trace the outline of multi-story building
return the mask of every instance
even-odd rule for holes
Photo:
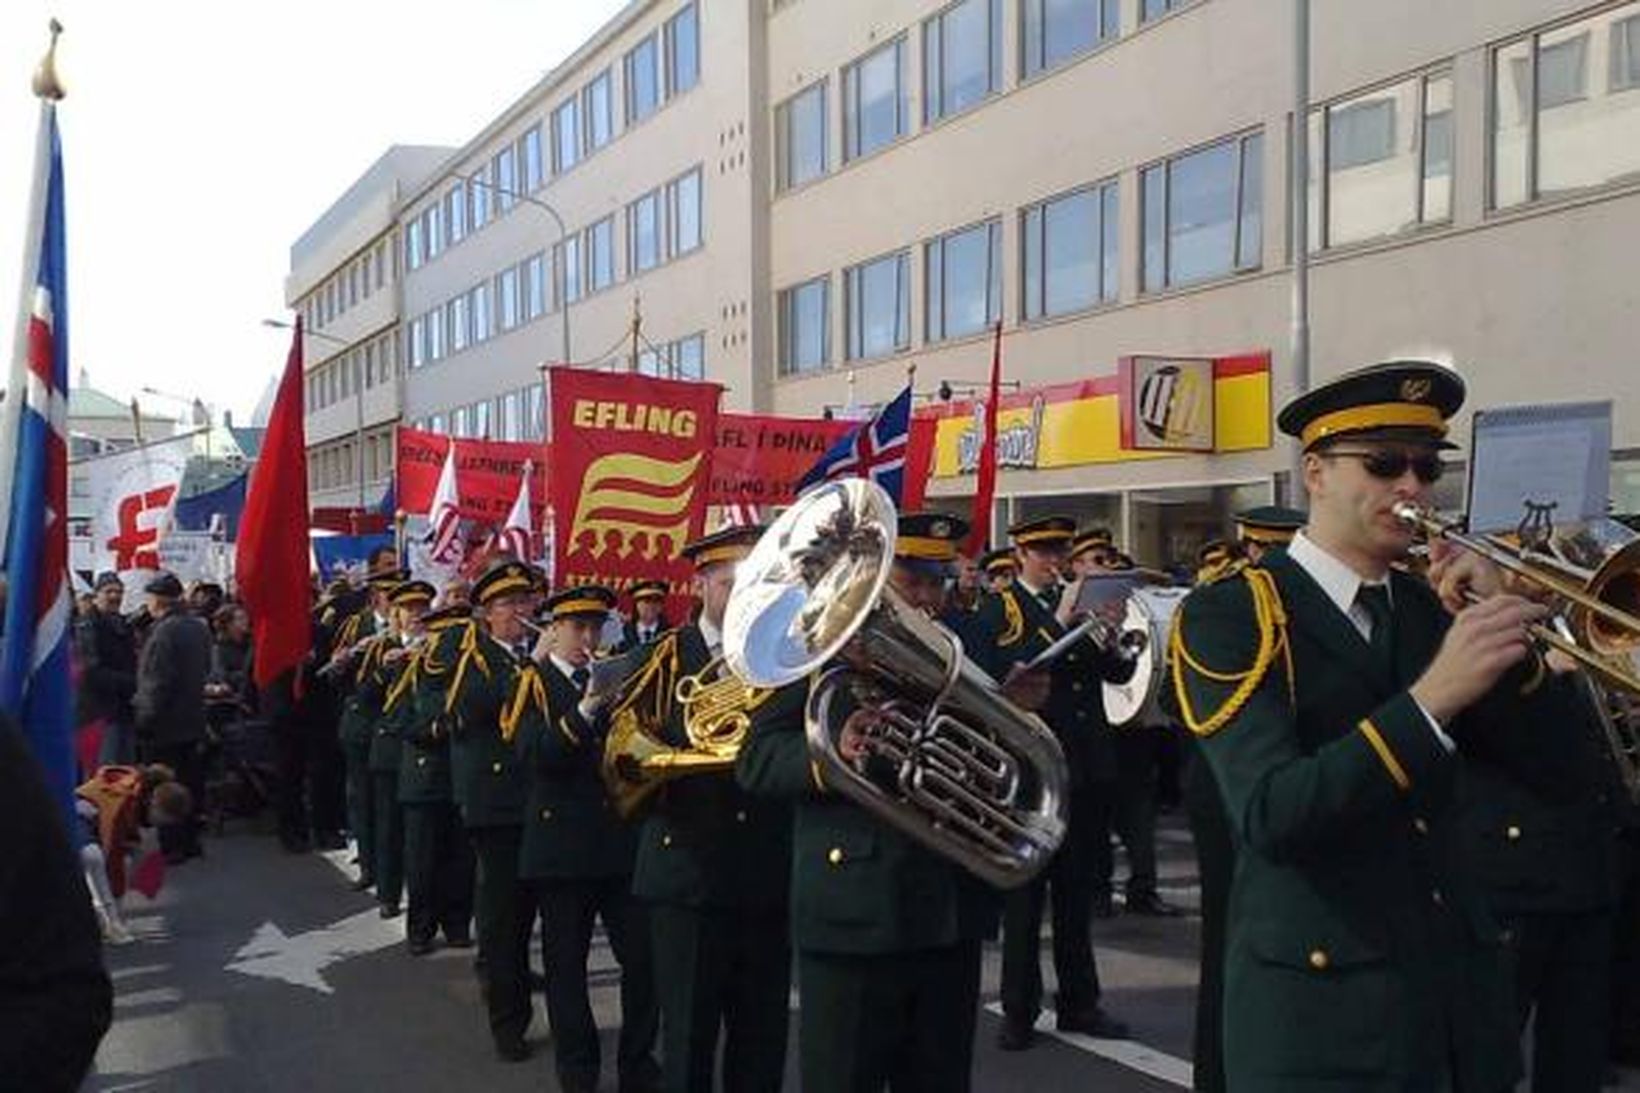
[[[395,454],[394,433],[400,414],[403,356],[400,341],[399,272],[396,262],[396,214],[405,192],[429,174],[450,152],[442,147],[395,146],[382,155],[292,246],[285,292],[287,306],[302,316],[304,328],[305,416],[310,502],[313,509],[368,510],[376,507],[391,480]]]
[[[1000,322],[1008,441],[996,522],[1057,509],[1114,525],[1143,559],[1173,561],[1225,526],[1229,511],[1270,497],[1293,452],[1273,430],[1273,410],[1292,393],[1293,255],[1290,140],[1295,63],[1292,5],[1236,0],[635,0],[400,202],[406,421],[457,434],[528,438],[541,435],[540,364],[608,362],[724,383],[729,407],[807,417],[837,405],[883,402],[914,376],[923,413],[939,418],[932,498],[960,509],[972,491],[972,394],[986,378]],[[1640,214],[1640,1],[1389,0],[1377,4],[1313,3],[1308,194],[1311,382],[1397,354],[1438,356],[1463,372],[1473,408],[1585,398],[1615,401],[1613,497],[1620,510],[1640,510],[1640,392],[1627,361],[1636,293],[1626,262]],[[1217,419],[1195,452],[1138,451],[1121,427],[1148,420],[1118,372],[1122,357],[1215,358],[1199,379]]]

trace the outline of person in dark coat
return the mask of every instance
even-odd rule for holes
[[[100,719],[105,723],[98,759],[100,764],[129,764],[135,760],[132,701],[137,684],[137,643],[132,629],[120,612],[125,588],[116,573],[105,572],[97,576],[93,606],[76,624],[75,641],[81,667],[78,718],[81,725]]]
[[[663,580],[642,580],[633,585],[631,592],[633,604],[633,616],[623,624],[622,650],[633,650],[653,643],[671,629],[664,612],[666,598],[669,590],[667,582]]]
[[[174,575],[163,572],[146,586],[149,612],[154,621],[139,660],[134,710],[137,737],[150,761],[168,764],[197,803],[205,800],[202,746],[206,733],[206,685],[211,667],[213,642],[208,627],[181,607],[182,586]],[[196,820],[190,819],[179,824],[161,826],[158,836],[167,861],[174,865],[201,854]]]
[[[0,1087],[35,1093],[68,1093],[79,1088],[112,1017],[112,986],[103,965],[98,928],[77,857],[71,849],[62,810],[48,790],[42,771],[10,717],[0,715],[0,800],[5,802],[6,853],[0,855]]]

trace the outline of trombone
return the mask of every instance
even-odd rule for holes
[[[1401,502],[1391,509],[1398,519],[1432,539],[1440,537],[1485,559],[1573,605],[1569,624],[1559,629],[1554,624],[1534,623],[1527,627],[1534,639],[1578,662],[1608,685],[1640,696],[1640,675],[1632,657],[1640,645],[1640,618],[1633,610],[1640,607],[1640,538],[1613,551],[1596,569],[1582,567],[1543,551],[1516,545],[1496,535],[1472,535],[1415,504]],[[1466,598],[1473,602],[1483,597],[1466,589]]]

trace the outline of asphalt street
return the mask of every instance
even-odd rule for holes
[[[287,855],[271,836],[240,825],[207,842],[207,857],[173,870],[155,903],[128,896],[128,919],[138,941],[107,951],[116,990],[115,1019],[85,1088],[94,1091],[196,1091],[218,1093],[484,1090],[488,1093],[557,1090],[540,996],[529,1036],[536,1053],[523,1064],[504,1064],[492,1056],[469,951],[445,950],[414,959],[403,948],[403,919],[382,921],[369,897],[347,889],[345,855]],[[1190,1087],[1189,1061],[1199,922],[1193,914],[1167,919],[1120,916],[1095,922],[1095,940],[1107,1007],[1132,1025],[1132,1041],[1100,1041],[1048,1031],[1028,1053],[1002,1053],[995,1048],[1000,953],[988,949],[975,1058],[975,1089],[985,1091],[1152,1093]],[[1189,836],[1169,817],[1160,833],[1164,897],[1193,912],[1198,902]],[[591,962],[594,1003],[605,1040],[604,1089],[614,1090],[614,1029],[619,1026],[615,965],[601,940]],[[788,1089],[797,1090],[795,1041],[788,1053]],[[1051,989],[1053,971],[1044,945],[1045,980]]]

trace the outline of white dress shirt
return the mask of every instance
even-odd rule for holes
[[[716,656],[722,652],[722,634],[720,628],[709,621],[703,614],[698,620],[698,627],[711,655]]]
[[[1364,606],[1358,602],[1358,592],[1363,585],[1383,587],[1393,606],[1393,587],[1387,576],[1381,581],[1367,581],[1349,566],[1309,539],[1305,531],[1300,529],[1286,548],[1288,557],[1315,581],[1327,597],[1353,625],[1364,641],[1371,643],[1373,621]],[[1433,716],[1419,704],[1419,708],[1424,714],[1441,745],[1449,752],[1455,751],[1455,744]]]

